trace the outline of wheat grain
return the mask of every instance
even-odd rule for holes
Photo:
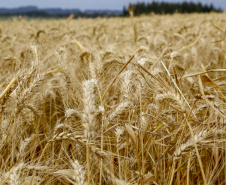
[[[206,184],[224,184],[226,175],[225,114],[226,113],[225,94],[226,85],[225,80],[226,63],[224,41],[216,42],[222,40],[225,27],[225,13],[156,15],[134,17],[133,10],[129,10],[132,18],[121,18],[123,17],[88,19],[83,18],[75,19],[69,18],[56,20],[26,20],[26,18],[16,18],[12,21],[0,21],[0,134],[0,184],[100,184]]]

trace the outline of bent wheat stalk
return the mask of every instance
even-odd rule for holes
[[[121,69],[117,74],[113,80],[111,82],[107,88],[104,92],[102,96],[102,99],[104,99],[107,93],[113,84],[121,73],[133,59],[134,57],[134,56],[133,54],[131,58],[130,56],[130,59],[128,61]]]
[[[17,82],[17,78],[18,74],[16,74],[7,86],[5,90],[4,90],[0,96],[0,101],[5,95],[5,93],[6,95],[9,91],[12,85]]]

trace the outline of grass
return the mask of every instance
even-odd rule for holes
[[[23,184],[27,185],[38,184],[105,184],[115,185],[122,184],[169,184],[225,184],[226,174],[226,133],[225,129],[226,107],[226,91],[225,74],[226,70],[225,23],[225,14],[210,13],[212,14],[156,15],[126,18],[69,19],[55,20],[26,20],[22,18],[9,21],[1,21],[0,28],[0,59],[1,63],[0,76],[0,184]]]

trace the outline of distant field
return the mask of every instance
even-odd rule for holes
[[[154,15],[130,18],[115,18],[79,19],[75,20],[71,18],[58,20],[26,20],[22,18],[15,18],[10,21],[5,20],[0,21],[0,117],[0,185],[73,184],[106,184],[113,185],[136,184],[147,185],[200,184],[225,184],[226,174],[226,79],[226,13],[213,14]]]

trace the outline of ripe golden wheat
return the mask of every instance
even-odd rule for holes
[[[154,184],[224,184],[226,177],[226,133],[225,129],[226,109],[226,68],[225,13],[217,14],[212,14],[168,15],[155,15],[125,18],[115,18],[44,20],[28,20],[21,18],[16,18],[11,21],[0,21],[0,104],[0,185],[22,184],[26,185],[43,184],[88,184],[107,184],[111,185],[139,184],[143,185]]]

